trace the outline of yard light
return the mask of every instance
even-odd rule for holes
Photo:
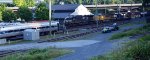
[[[98,11],[97,4],[97,0],[96,0],[95,4],[96,2],[96,17],[98,16]],[[96,18],[96,25],[98,29],[99,24],[98,23],[98,19]]]

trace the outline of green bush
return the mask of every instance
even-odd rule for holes
[[[119,50],[107,55],[103,56],[98,56],[91,59],[92,60],[150,60],[150,34],[147,35],[135,41],[133,41],[128,43],[123,47]]]
[[[147,35],[139,39],[141,41],[150,41],[150,35]]]
[[[110,40],[118,39],[123,37],[127,35],[124,33],[117,33],[119,34],[115,34],[111,36]]]
[[[126,56],[131,58],[135,60],[149,60],[150,58],[150,43],[140,43],[136,44],[136,45],[131,47],[126,50],[127,54],[126,52]]]

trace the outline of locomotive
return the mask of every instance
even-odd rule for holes
[[[110,14],[104,15],[100,14],[94,17],[93,19],[96,20],[104,22],[107,21],[115,21],[126,20],[130,20],[131,18],[131,13],[113,13],[115,14]]]

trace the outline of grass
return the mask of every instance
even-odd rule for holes
[[[127,31],[119,33],[112,35],[112,37],[110,37],[110,40],[119,39],[125,37],[133,36],[136,35],[140,34],[144,34],[148,32],[150,32],[150,24],[148,24],[144,26],[139,28]]]
[[[139,39],[128,43],[123,47],[117,51],[115,51],[109,54],[102,56],[97,56],[92,58],[91,60],[150,60],[150,34],[147,35]]]
[[[61,49],[57,49],[52,48],[48,49],[40,49],[42,50],[37,49],[33,49],[25,53],[21,53],[15,54],[0,58],[0,60],[52,60],[52,59],[62,55],[66,54],[70,52],[70,50]]]

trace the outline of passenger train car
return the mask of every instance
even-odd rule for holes
[[[45,22],[39,22],[25,23],[0,23],[0,38],[4,38],[16,36],[21,35],[23,35],[23,31],[27,29],[39,29],[40,31],[40,33],[45,32],[47,32],[51,30],[52,32],[59,30],[58,29],[58,27],[57,26],[59,22],[55,21],[52,21],[51,24],[51,29],[49,27],[49,22],[47,21]]]

